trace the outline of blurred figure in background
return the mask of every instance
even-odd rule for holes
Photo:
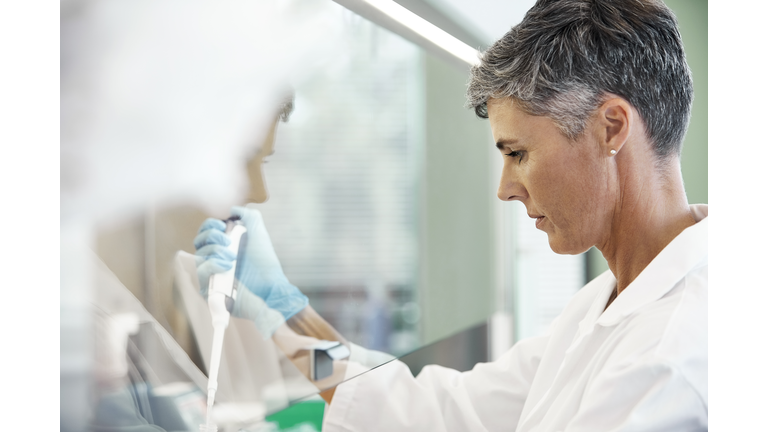
[[[105,224],[117,224],[145,211],[150,205],[182,203],[199,206],[213,214],[226,212],[232,202],[242,202],[249,184],[242,165],[273,127],[275,111],[290,84],[304,78],[309,65],[332,58],[327,44],[334,37],[321,4],[309,1],[228,1],[213,3],[198,1],[112,1],[66,0],[61,2],[61,430],[84,431],[89,423],[101,420],[94,411],[94,397],[125,385],[127,376],[135,383],[185,381],[198,388],[202,376],[161,326],[93,254],[96,228]],[[162,363],[171,365],[168,376],[152,376],[161,369],[145,366],[143,376],[134,374],[126,358],[131,352],[131,334],[140,334],[147,327]],[[140,403],[142,392],[134,393],[136,419],[141,426],[153,424]],[[148,346],[135,345],[139,353]]]

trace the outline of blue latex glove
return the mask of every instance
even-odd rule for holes
[[[200,294],[205,298],[207,298],[210,277],[214,274],[224,272],[229,270],[233,267],[236,255],[227,248],[231,243],[230,239],[225,234],[226,225],[222,220],[211,218],[205,220],[199,229],[198,234],[194,241],[196,260],[197,272],[200,289]]]
[[[287,320],[308,305],[308,299],[299,289],[290,283],[284,274],[265,227],[261,214],[258,210],[241,207],[232,207],[232,216],[239,216],[247,231],[247,244],[243,262],[239,263],[235,277],[239,284],[263,300],[270,309],[277,310]],[[231,243],[224,233],[225,227],[224,221],[209,219],[203,223],[195,240],[196,254],[198,258],[198,276],[200,280],[201,294],[207,295],[208,279],[211,274],[227,270],[231,268],[236,257],[225,248]]]
[[[201,296],[207,298],[210,277],[214,274],[226,271],[233,267],[236,256],[226,247],[232,242],[224,233],[226,226],[223,221],[216,219],[207,219],[199,229],[199,233],[194,242],[196,249],[196,264]],[[236,280],[237,290],[233,307],[231,311],[232,316],[253,321],[260,332],[265,338],[271,337],[277,329],[285,320],[281,313],[268,307],[264,300],[250,292],[242,283]]]

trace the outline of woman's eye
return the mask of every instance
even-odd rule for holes
[[[506,156],[514,158],[520,158],[521,161],[522,159],[523,152],[521,151],[512,151],[509,153],[505,154]]]

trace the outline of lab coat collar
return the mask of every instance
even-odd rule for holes
[[[703,204],[689,206],[697,223],[682,232],[659,253],[637,277],[614,301],[597,319],[597,324],[604,326],[612,326],[642,307],[661,298],[666,294],[687,274],[696,267],[707,262],[708,252],[708,206]],[[603,308],[616,283],[615,277],[611,274],[605,290],[597,298],[591,309]]]

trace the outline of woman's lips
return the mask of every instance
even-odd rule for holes
[[[540,216],[536,218],[535,225],[537,229],[541,229],[541,224],[543,223],[544,217],[545,216]]]

